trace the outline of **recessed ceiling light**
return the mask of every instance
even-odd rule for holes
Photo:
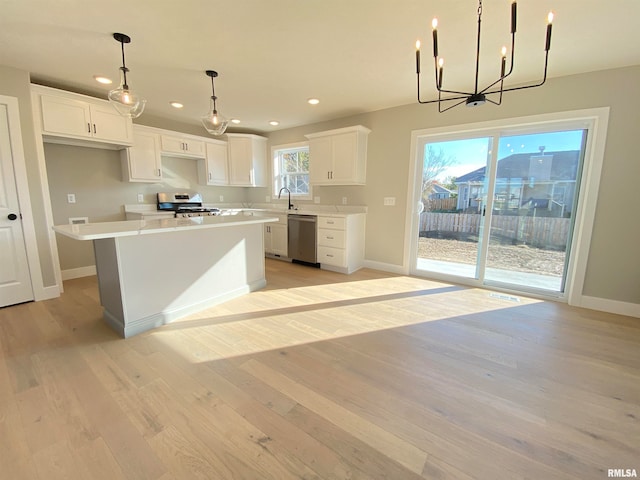
[[[185,106],[181,103],[176,101],[169,102],[171,106],[177,109],[180,109],[184,107]]]
[[[275,126],[279,125],[279,122],[274,120],[273,120],[269,122],[270,125]]]
[[[94,75],[94,77],[93,78],[98,82],[102,84],[108,85],[113,83],[112,80],[106,77],[98,75]]]
[[[308,103],[312,105],[316,105],[320,103],[319,99],[315,98],[310,98],[309,100],[308,98]]]
[[[231,122],[235,124],[240,124],[241,122],[241,120],[237,119],[233,118],[235,119],[231,119]]]

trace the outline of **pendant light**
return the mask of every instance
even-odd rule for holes
[[[201,118],[204,128],[211,134],[216,136],[224,133],[227,127],[228,121],[226,118],[217,112],[216,103],[217,98],[215,94],[214,78],[218,76],[218,72],[211,70],[206,70],[206,75],[210,77],[212,85],[211,107],[209,112]]]
[[[145,108],[146,100],[141,97],[130,89],[127,83],[127,73],[129,70],[126,66],[125,62],[124,43],[131,43],[131,38],[125,34],[119,33],[114,33],[113,38],[121,44],[122,58],[122,66],[120,69],[122,73],[121,78],[121,83],[119,88],[112,90],[108,93],[108,98],[111,103],[122,116],[133,118],[139,117]]]

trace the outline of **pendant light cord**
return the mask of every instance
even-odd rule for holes
[[[214,76],[211,76],[212,86],[212,95],[211,99],[213,100],[213,113],[216,114],[217,114],[217,110],[216,103],[217,98],[215,95]]]
[[[126,67],[125,60],[124,46],[124,42],[122,41],[121,40],[122,61],[122,65],[121,69],[123,73],[123,89],[128,90],[127,80],[126,78],[126,74],[128,70]]]

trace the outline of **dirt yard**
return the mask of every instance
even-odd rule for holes
[[[487,262],[487,266],[494,268],[502,268],[516,271],[549,275],[562,275],[565,257],[565,252],[546,250],[526,246],[502,245],[492,245],[489,250]],[[477,243],[455,240],[438,239],[419,237],[418,257],[444,261],[450,261],[467,264],[475,264],[477,256]]]

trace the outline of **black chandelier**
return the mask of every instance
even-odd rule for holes
[[[545,58],[543,78],[539,83],[517,87],[503,88],[504,80],[513,72],[515,52],[515,41],[517,9],[516,0],[511,5],[511,55],[509,71],[506,71],[507,48],[503,46],[501,53],[501,60],[500,75],[498,79],[481,90],[479,88],[479,63],[481,30],[482,0],[479,0],[477,14],[478,19],[475,70],[475,86],[473,92],[467,92],[442,89],[444,59],[438,55],[437,18],[432,19],[433,49],[436,88],[438,92],[438,100],[420,100],[420,41],[416,41],[417,99],[420,104],[438,103],[438,111],[442,113],[464,103],[469,107],[482,105],[487,102],[500,105],[502,101],[502,94],[509,91],[520,90],[542,86],[546,82],[548,58],[550,48],[553,14],[549,13],[546,33],[545,52]],[[487,96],[498,94],[498,100],[493,100]],[[453,102],[457,102],[443,108],[443,102]],[[495,86],[499,84],[499,88]]]

